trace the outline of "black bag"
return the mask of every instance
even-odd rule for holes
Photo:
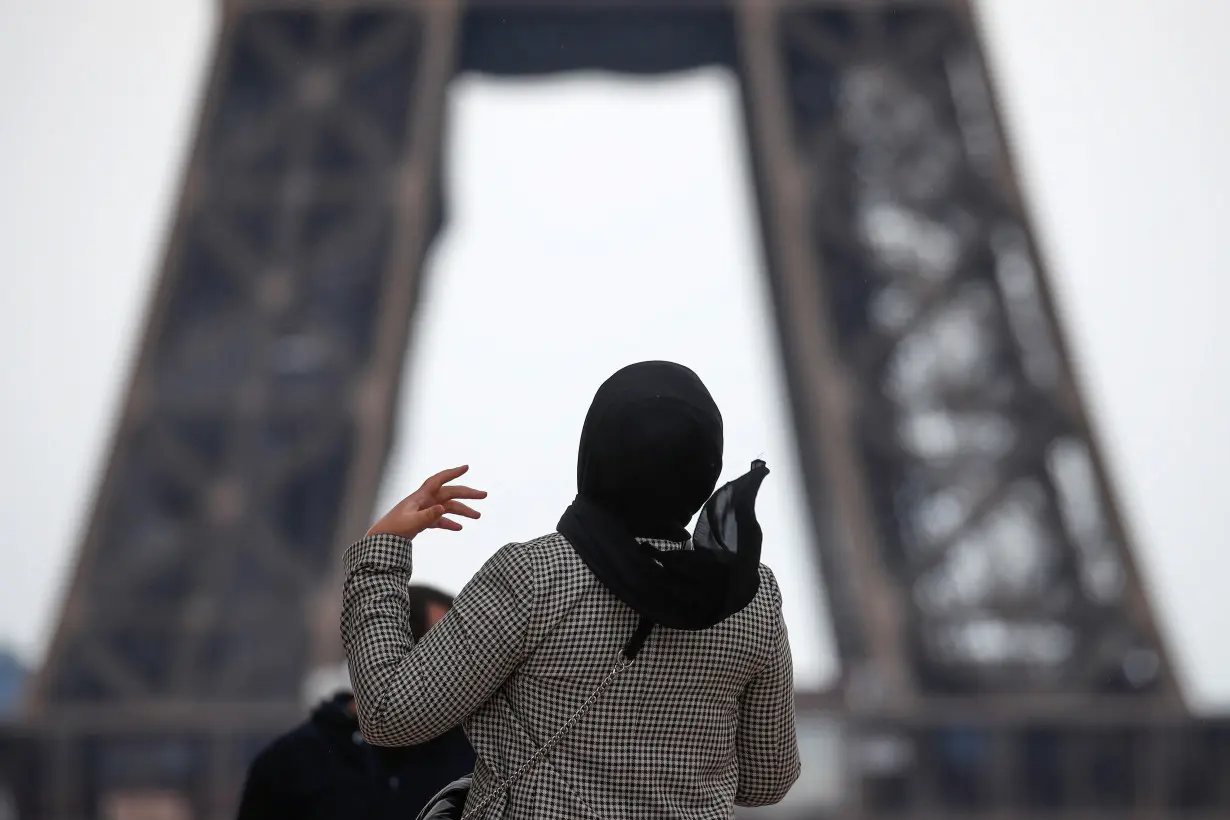
[[[471,820],[485,809],[495,797],[505,792],[518,779],[536,766],[539,761],[555,746],[621,673],[631,666],[653,627],[653,623],[642,617],[631,639],[618,654],[614,666],[594,691],[554,735],[550,738],[524,763],[479,800],[469,812],[464,812],[472,784],[472,775],[455,781],[447,786],[428,802],[418,815],[417,820]]]
[[[418,816],[418,820],[460,820],[463,814],[466,801],[470,791],[473,776],[459,779],[448,785],[433,797]]]

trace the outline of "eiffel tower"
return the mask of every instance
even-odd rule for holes
[[[838,743],[843,777],[837,800],[815,795],[810,772],[776,816],[1112,816],[1161,817],[1226,805],[1230,741],[1188,717],[1084,408],[1009,155],[971,9],[955,0],[227,0],[174,222],[128,395],[57,630],[31,696],[26,724],[38,774],[34,816],[66,820],[124,814],[138,797],[170,817],[229,818],[248,759],[272,736],[301,719],[300,688],[310,668],[336,660],[339,552],[368,522],[385,459],[425,253],[445,219],[441,148],[448,81],[460,72],[521,75],[592,69],[653,76],[705,65],[727,66],[740,81],[765,254],[808,497],[843,673],[833,692],[799,694],[804,741]]]

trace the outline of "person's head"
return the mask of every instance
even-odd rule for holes
[[[435,588],[423,585],[410,585],[408,589],[410,608],[410,628],[415,639],[419,640],[446,615],[453,605],[454,601],[453,597]]]
[[[654,361],[631,365],[616,372],[598,390],[585,419],[578,456],[578,493],[619,517],[633,536],[673,538],[680,533],[713,492],[722,469],[723,431],[722,415],[701,379],[690,369],[670,362]]]

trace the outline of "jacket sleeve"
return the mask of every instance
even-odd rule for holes
[[[408,586],[412,571],[412,543],[396,536],[373,535],[352,544],[344,558],[345,576],[341,628],[362,733],[369,743],[382,746],[402,746],[423,743],[457,725],[487,700],[503,683],[530,652],[527,637],[535,600],[534,576],[525,553],[514,544],[499,550],[462,590],[450,612],[417,644],[410,631]]]
[[[244,785],[236,820],[272,820],[294,806],[289,806],[289,795],[279,793],[279,786],[282,781],[276,769],[274,757],[277,753],[275,746],[262,751],[251,764]]]
[[[736,748],[739,770],[736,803],[742,806],[758,806],[774,804],[782,800],[799,776],[800,766],[796,733],[792,659],[786,626],[782,617],[780,591],[771,572],[765,567],[763,577],[772,590],[775,613],[774,634],[770,652],[762,671],[746,688],[741,699]]]

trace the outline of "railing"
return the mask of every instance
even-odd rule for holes
[[[796,788],[779,807],[740,812],[740,817],[818,817],[847,819],[993,817],[1002,820],[1101,820],[1230,817],[1230,718],[1196,719],[1164,709],[1152,709],[1125,701],[1051,699],[1008,709],[1006,704],[973,700],[919,704],[914,710],[870,715],[801,713],[798,726],[804,771]]]
[[[829,818],[836,820],[991,818],[998,820],[1209,820],[1230,818],[1230,718],[1199,719],[1126,702],[1049,700],[1012,706],[977,700],[919,703],[915,709],[859,714],[841,710],[834,701],[801,696],[798,728],[803,774],[781,806],[739,812],[739,818]],[[38,728],[0,725],[0,803],[16,806],[21,820],[80,820],[98,815],[110,791],[170,789],[182,795],[188,818],[233,817],[233,803],[247,762],[263,743],[302,718],[301,714],[237,706],[235,722],[207,725],[172,707],[143,716],[131,737],[117,743],[113,726],[74,726],[71,713]],[[48,778],[66,776],[76,796],[62,801]],[[99,731],[111,738],[102,745]]]

